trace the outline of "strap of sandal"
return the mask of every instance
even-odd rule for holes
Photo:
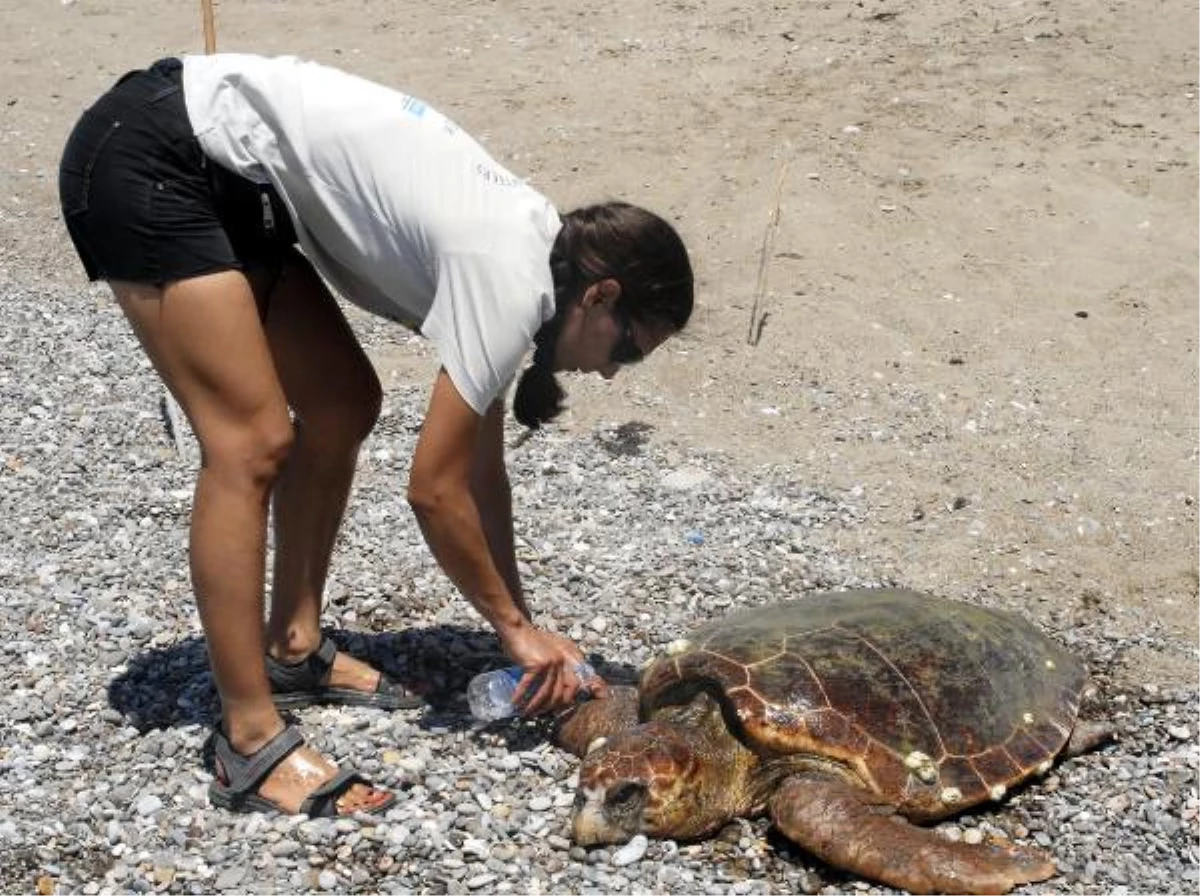
[[[300,812],[314,818],[319,817],[338,817],[337,801],[354,785],[360,783],[371,786],[369,781],[359,773],[349,769],[342,769],[330,779],[314,790],[307,796],[301,805]]]
[[[335,642],[327,635],[323,635],[320,643],[314,655],[320,659],[327,670],[332,668],[337,649]]]
[[[266,659],[267,674],[274,692],[287,693],[306,690],[326,685],[330,677],[337,648],[333,640],[328,635],[323,635],[317,650],[297,663],[291,664],[281,662],[267,654]]]
[[[219,761],[226,777],[226,788],[235,795],[240,796],[256,792],[259,785],[273,769],[304,743],[304,738],[296,727],[290,725],[248,757],[233,749],[226,736],[218,727],[215,733],[214,746],[216,757]]]

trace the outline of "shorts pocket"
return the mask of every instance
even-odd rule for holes
[[[81,122],[68,145],[60,165],[59,178],[60,203],[65,217],[88,212],[92,190],[92,182],[96,167],[107,145],[121,127],[121,121],[111,121],[104,126],[100,134],[91,140],[86,139],[89,131],[94,132],[96,128],[86,126],[85,122]]]

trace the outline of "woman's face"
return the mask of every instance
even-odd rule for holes
[[[644,359],[674,332],[668,328],[656,327],[632,319],[618,309],[621,287],[615,279],[605,279],[589,286],[580,300],[570,310],[559,334],[555,354],[556,371],[595,372],[610,380],[621,368]]]

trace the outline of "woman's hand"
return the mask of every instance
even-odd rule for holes
[[[506,653],[525,670],[516,694],[523,715],[534,715],[570,707],[583,685],[576,669],[585,659],[574,642],[532,625],[523,596],[512,545],[511,502],[503,459],[503,405],[497,401],[482,418],[466,403],[444,369],[439,371],[410,470],[408,498],[426,540],[444,572],[499,634]],[[600,695],[608,693],[602,678],[593,677],[584,689]]]
[[[581,691],[603,697],[607,692],[607,685],[597,674],[586,680],[580,679],[579,668],[585,661],[582,651],[569,639],[529,624],[507,634],[503,639],[506,652],[525,672],[513,696],[522,716],[532,716],[564,709],[572,705]]]

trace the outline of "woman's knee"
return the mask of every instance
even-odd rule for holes
[[[342,391],[338,400],[323,402],[318,406],[298,412],[298,419],[308,432],[318,431],[327,439],[342,442],[355,448],[368,437],[373,430],[381,414],[383,398],[382,387],[373,370],[368,370],[355,379],[353,386]]]
[[[294,427],[286,417],[280,420],[261,421],[218,434],[203,435],[199,438],[202,455],[202,463],[205,470],[234,486],[264,493],[269,492],[285,467],[295,439]]]

